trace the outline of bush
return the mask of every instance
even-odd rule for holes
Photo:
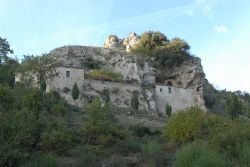
[[[180,111],[177,113],[172,115],[167,122],[164,131],[164,133],[167,139],[171,140],[169,141],[174,141],[183,143],[188,142],[193,140],[196,132],[199,128],[204,118],[204,114],[200,109],[196,108],[191,108],[184,110]]]
[[[40,146],[41,146],[43,150],[49,151],[53,151],[59,153],[63,153],[69,149],[72,145],[72,141],[73,142],[71,134],[66,129],[66,127],[63,127],[59,126],[57,122],[55,122],[50,125],[49,124],[46,130],[42,135],[41,137],[41,141]]]
[[[56,155],[49,153],[50,154],[45,154],[40,156],[36,159],[35,160],[31,160],[23,165],[21,166],[24,167],[58,167],[62,165],[60,165],[60,161],[59,159]]]
[[[136,138],[127,138],[129,139],[122,140],[119,142],[117,146],[118,146],[118,148],[119,152],[126,156],[130,154],[128,153],[136,153],[141,151],[141,149],[139,141],[136,140]]]
[[[174,166],[177,167],[228,167],[232,166],[230,163],[230,161],[226,159],[224,155],[222,155],[218,152],[209,148],[209,146],[204,143],[195,142],[185,146],[180,150],[176,153],[176,161],[174,162]]]
[[[138,92],[133,92],[133,94],[131,100],[131,105],[132,109],[137,110],[138,110],[139,105]]]
[[[170,159],[169,155],[166,154],[166,152],[164,152],[164,148],[162,144],[160,144],[155,141],[150,141],[142,146],[142,150],[141,157],[142,162],[146,163],[147,164],[151,167],[163,167],[169,164],[169,159]]]
[[[96,166],[96,162],[97,160],[95,152],[89,147],[87,146],[79,146],[75,148],[72,152],[72,156],[75,157],[76,157],[75,167],[92,167]]]
[[[241,166],[242,167],[249,167],[250,165],[250,157],[249,159],[250,155],[250,142],[248,141],[244,142],[244,144],[243,142],[242,147],[239,151],[239,158]]]
[[[108,71],[95,69],[94,70],[90,70],[89,77],[91,78],[100,80],[113,81],[121,82],[123,79],[123,75],[120,73],[115,73],[111,71]]]
[[[72,90],[72,97],[74,101],[78,99],[79,95],[79,89],[77,85],[77,83],[74,83]]]
[[[243,145],[244,141],[249,141],[250,139],[250,123],[244,120],[237,119],[232,121],[231,119],[224,118],[220,120],[222,121],[218,123],[217,122],[217,126],[213,126],[209,132],[208,140],[210,144],[216,148],[220,148],[220,151],[224,152],[229,156],[232,158],[238,158],[239,156],[239,149],[241,149]]]
[[[171,115],[172,109],[171,105],[167,104],[166,103],[165,110],[167,117],[170,117]]]

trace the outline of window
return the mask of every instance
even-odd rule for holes
[[[162,88],[160,88],[160,92],[162,92]]]
[[[66,71],[66,78],[70,78],[70,71]]]
[[[168,87],[168,93],[171,94],[171,87]]]

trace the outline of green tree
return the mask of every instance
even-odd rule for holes
[[[204,113],[198,108],[193,108],[195,107],[180,111],[179,110],[176,114],[172,114],[172,115],[166,123],[165,129],[164,130],[164,134],[168,140],[181,143],[185,143],[194,140],[195,135],[201,125],[204,118]]]
[[[11,54],[13,54],[14,53],[12,49],[10,49],[10,46],[7,40],[8,39],[1,38],[0,36],[0,64],[2,64],[2,62],[5,62],[9,59],[7,55],[10,53]]]
[[[50,80],[54,79],[55,77],[59,75],[59,73],[56,69],[58,64],[57,63],[55,59],[48,54],[43,54],[43,55],[39,57],[31,56],[26,56],[21,65],[20,71],[21,75],[21,81],[25,83],[25,85],[29,86],[33,84],[34,85],[36,85],[44,89],[44,82]]]
[[[94,145],[98,145],[109,146],[116,142],[116,141],[124,137],[123,132],[118,126],[113,116],[112,112],[110,108],[110,104],[109,103],[105,103],[105,105],[102,105],[100,99],[98,98],[88,105],[86,109],[86,113],[84,119],[85,127],[84,125],[83,131],[86,136],[87,144]]]
[[[233,94],[227,99],[226,106],[226,113],[233,119],[237,117],[241,114],[242,106],[241,102],[238,99],[237,95]]]
[[[167,104],[165,106],[165,110],[167,117],[170,117],[171,115],[172,109],[171,105]]]
[[[137,110],[138,110],[139,106],[138,92],[133,92],[133,95],[131,99],[131,105],[132,109]]]
[[[74,83],[72,90],[72,97],[74,101],[78,99],[79,95],[79,89],[77,85],[77,83]]]

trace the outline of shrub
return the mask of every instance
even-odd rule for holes
[[[77,85],[77,83],[74,83],[72,90],[72,97],[74,101],[78,99],[79,95],[79,89]]]
[[[250,165],[250,157],[249,159],[250,155],[250,142],[248,141],[247,141],[243,143],[242,146],[242,147],[239,151],[239,157],[240,163],[242,167],[249,167]]]
[[[23,165],[21,166],[24,167],[58,167],[62,165],[60,165],[60,161],[59,159],[56,155],[49,153],[50,154],[45,154],[40,156],[36,159],[35,160],[31,160]]]
[[[169,156],[165,153],[163,148],[164,148],[162,144],[160,144],[155,141],[150,141],[142,146],[142,150],[141,157],[142,162],[146,163],[147,164],[151,167],[161,167],[166,166],[169,162]]]
[[[69,149],[72,145],[72,141],[73,142],[71,134],[67,131],[66,132],[65,127],[58,127],[57,123],[52,123],[52,124],[50,127],[49,125],[46,131],[45,131],[41,137],[41,141],[40,146],[41,146],[43,150],[49,151],[53,151],[59,153],[63,153]]]
[[[103,63],[101,61],[93,59],[93,58],[89,56],[85,58],[81,63],[82,66],[85,67],[89,68],[90,69],[99,69],[100,67]]]
[[[194,136],[196,132],[201,124],[204,117],[204,114],[200,109],[196,108],[191,108],[184,110],[180,111],[177,113],[172,115],[167,122],[164,131],[164,133],[167,139],[168,139],[171,141],[182,142],[180,143],[191,141],[194,139]]]
[[[124,155],[129,155],[129,153],[133,153],[140,152],[141,150],[140,143],[135,139],[137,138],[127,138],[129,139],[121,140],[118,144],[118,148],[119,152],[123,154]]]
[[[171,105],[167,104],[166,103],[165,110],[167,117],[170,117],[171,115],[172,109]]]
[[[138,110],[139,105],[138,92],[133,92],[133,95],[131,99],[131,105],[132,109],[137,110]]]
[[[121,82],[123,79],[123,75],[120,73],[115,73],[111,71],[102,70],[94,69],[95,70],[90,70],[89,77],[91,78],[100,80],[113,81]]]
[[[75,157],[76,157],[75,167],[92,167],[96,166],[96,164],[97,158],[95,153],[90,147],[86,146],[79,146],[75,148],[72,152],[72,156]]]
[[[229,156],[233,158],[238,158],[239,156],[239,149],[241,149],[243,145],[244,141],[249,141],[250,139],[250,125],[248,121],[237,119],[233,120],[225,118],[222,118],[220,123],[215,126],[211,127],[208,138],[209,143],[216,148],[218,148],[223,152],[224,152]]]
[[[209,146],[205,144],[207,143],[194,142],[185,146],[180,150],[176,153],[176,160],[174,163],[174,167],[229,167],[231,166],[230,161],[226,159],[224,155],[222,155],[218,152],[209,148]]]

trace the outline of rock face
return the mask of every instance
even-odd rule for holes
[[[133,32],[134,33],[130,33],[128,37],[123,41],[123,45],[127,46],[126,47],[126,52],[131,52],[136,45],[136,43],[137,45],[140,39],[140,36]]]
[[[122,43],[123,43],[123,40],[118,38],[118,37],[114,35],[110,35],[110,36],[106,38],[104,45],[104,48],[119,49],[123,49],[125,48]]]
[[[115,49],[111,49],[112,47],[122,43],[117,37],[113,36],[108,38],[104,45],[108,48],[79,46],[66,46],[54,49],[50,52],[51,56],[69,66],[70,63],[85,69],[86,74],[88,74],[89,69],[81,63],[90,57],[101,62],[100,69],[121,73],[124,78],[124,83],[106,83],[99,81],[94,81],[84,77],[84,82],[79,87],[87,84],[86,89],[82,91],[81,102],[86,103],[90,97],[97,96],[102,97],[102,90],[109,89],[112,93],[110,91],[111,100],[117,107],[121,107],[123,108],[130,107],[130,98],[133,91],[139,92],[140,109],[149,112],[157,114],[158,113],[165,114],[165,106],[167,102],[174,106],[174,111],[190,106],[198,106],[206,111],[206,109],[203,94],[203,86],[205,82],[205,74],[204,74],[200,59],[196,57],[188,57],[181,65],[170,68],[160,69],[154,67],[145,60],[140,60],[141,57],[132,53],[128,54],[125,50]],[[122,42],[133,47],[139,37],[132,33],[129,38]],[[116,94],[116,90],[113,90],[116,86],[120,92]],[[171,95],[168,96],[170,90]]]
[[[110,36],[106,38],[104,45],[104,48],[117,49],[123,49],[127,51],[125,52],[131,52],[136,45],[139,41],[140,40],[140,36],[133,32],[134,33],[130,33],[127,38],[123,40],[118,38],[118,37],[114,35],[110,35]]]

